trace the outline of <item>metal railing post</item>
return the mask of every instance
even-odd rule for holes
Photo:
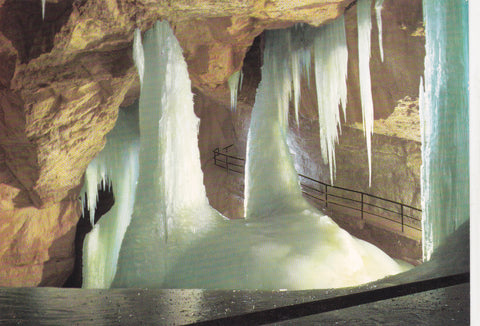
[[[217,152],[218,148],[216,148],[216,150],[215,148],[213,152],[214,154],[214,165],[217,165],[217,154],[218,156]]]
[[[325,206],[327,209],[328,205],[328,185],[325,184]]]
[[[364,193],[361,193],[361,218],[363,221],[364,217]]]
[[[401,224],[402,234],[404,231],[404,215],[403,210],[404,212],[403,205],[404,204],[400,204],[401,210]]]

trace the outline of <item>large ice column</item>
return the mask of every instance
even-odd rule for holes
[[[138,105],[133,105],[127,108],[120,109],[115,128],[108,134],[105,147],[90,164],[86,173],[86,183],[89,190],[87,199],[89,204],[92,223],[95,210],[94,204],[97,198],[96,188],[100,182],[104,184],[107,176],[112,187],[115,200],[113,207],[108,211],[85,238],[83,249],[83,288],[108,288],[114,278],[121,243],[132,214],[138,173],[138,158],[139,140],[138,117]]]
[[[262,68],[262,79],[258,87],[251,119],[247,142],[247,150],[245,182],[245,217],[249,219],[275,215],[275,212],[287,212],[298,209],[306,205],[301,193],[298,178],[287,143],[288,115],[290,95],[292,88],[291,57],[291,32],[282,30],[266,31],[266,41],[264,53],[264,64]]]
[[[446,0],[441,2],[430,0],[424,0],[423,4],[426,41],[426,48],[424,82],[424,92],[420,91],[421,100],[422,144],[422,195],[423,217],[422,223],[423,233],[423,255],[425,260],[429,259],[432,253],[444,239],[466,220],[469,218],[469,167],[468,80],[468,3],[463,0]]]
[[[169,256],[179,252],[184,246],[223,219],[221,215],[209,206],[203,182],[198,145],[198,138],[199,119],[195,116],[193,108],[193,95],[186,65],[180,46],[167,22],[157,22],[152,29],[145,33],[143,42],[145,65],[145,70],[140,98],[140,171],[133,216],[123,241],[114,286],[161,286],[169,266]]]
[[[343,107],[343,114],[345,119],[345,114],[347,98],[347,86],[346,82],[348,62],[348,51],[346,42],[344,17],[342,16],[335,21],[329,24],[314,30],[315,35],[314,42],[314,55],[316,88],[319,118],[319,125],[322,156],[324,163],[329,165],[331,183],[333,184],[335,173],[335,145],[338,141],[338,135],[341,128],[339,105]]]
[[[358,0],[357,5],[358,44],[359,66],[360,90],[363,122],[363,126],[366,139],[369,171],[369,185],[371,185],[372,171],[372,159],[371,138],[373,133],[374,111],[371,87],[370,70],[369,61],[370,63],[371,31],[371,0]]]

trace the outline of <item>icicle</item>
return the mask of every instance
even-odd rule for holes
[[[230,95],[231,103],[230,105],[232,112],[235,112],[237,104],[237,99],[238,93],[241,89],[243,78],[243,74],[241,68],[240,70],[232,74],[228,81],[229,86],[230,90]]]
[[[348,62],[348,51],[346,42],[344,16],[342,16],[332,23],[315,30],[314,49],[315,75],[319,118],[319,126],[322,156],[324,163],[329,164],[330,178],[332,185],[334,179],[336,166],[335,163],[335,145],[338,141],[338,134],[341,129],[341,123],[339,111],[339,105],[342,106],[344,118],[346,114],[347,88],[346,82]]]
[[[371,88],[370,69],[369,64],[370,58],[371,36],[371,0],[358,0],[357,5],[358,44],[359,58],[359,68],[360,90],[363,119],[363,126],[366,139],[369,174],[369,186],[371,186],[372,172],[372,157],[371,140],[373,132],[374,114],[373,102]]]
[[[87,198],[82,199],[82,203],[86,201],[89,212],[89,216],[91,225],[94,226],[95,222],[94,221],[95,213],[98,197],[99,186],[101,186],[104,181],[106,170],[105,161],[97,156],[90,163],[85,173],[85,177],[84,186],[82,192],[83,196]]]
[[[381,61],[383,62],[384,61],[383,42],[383,38],[382,33],[383,35],[382,26],[382,18],[381,16],[382,8],[384,0],[376,0],[375,5],[376,18],[377,22],[378,34],[378,38]]]
[[[141,30],[138,28],[136,28],[134,33],[133,46],[133,59],[139,76],[140,82],[141,88],[143,84],[144,72],[144,54],[143,50],[142,41]]]
[[[44,20],[45,14],[46,0],[41,0],[42,14],[42,20]]]
[[[300,85],[302,73],[301,75],[301,64],[298,51],[293,51],[291,55],[291,66],[293,89],[294,104],[295,112],[295,117],[297,126],[299,126],[299,111],[301,91]]]

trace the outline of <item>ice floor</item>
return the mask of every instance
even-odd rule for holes
[[[469,227],[468,222],[449,238],[444,246],[439,249],[430,261],[411,270],[364,286],[332,290],[287,291],[206,291],[197,289],[177,290],[122,289],[102,290],[43,288],[0,288],[0,324],[71,325],[179,325],[202,322],[219,325],[235,325],[235,319],[227,320],[223,318],[254,313],[248,324],[266,324],[261,318],[265,310],[270,310],[269,316],[284,317],[290,313],[296,313],[294,304],[336,298],[339,305],[330,311],[301,318],[286,320],[280,324],[305,325],[319,324],[326,325],[469,325],[469,282],[456,285],[365,304],[357,305],[342,309],[347,303],[356,304],[352,301],[348,302],[346,295],[387,288],[401,284],[469,272]]]

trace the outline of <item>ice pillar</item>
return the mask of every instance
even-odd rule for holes
[[[424,260],[428,260],[432,253],[445,238],[469,218],[469,168],[468,77],[468,3],[463,0],[446,0],[441,2],[430,0],[424,0],[423,5],[426,40],[426,49],[424,83],[424,92],[420,90],[420,104],[422,128],[422,161],[423,251]]]
[[[279,212],[286,213],[298,210],[306,204],[301,194],[299,181],[287,143],[288,115],[290,95],[292,88],[291,60],[290,56],[291,48],[291,35],[289,31],[275,30],[266,32],[266,41],[264,53],[264,64],[262,68],[262,79],[258,87],[251,119],[247,143],[247,150],[245,182],[245,215],[247,219],[260,218],[278,215]]]
[[[199,120],[195,115],[193,109],[193,96],[186,63],[180,46],[167,22],[157,22],[152,29],[145,33],[143,43],[145,68],[140,98],[139,118],[140,124],[140,171],[133,216],[122,244],[114,286],[161,286],[169,267],[169,256],[179,255],[182,249],[223,217],[209,206],[203,182],[198,145],[198,136]]]

